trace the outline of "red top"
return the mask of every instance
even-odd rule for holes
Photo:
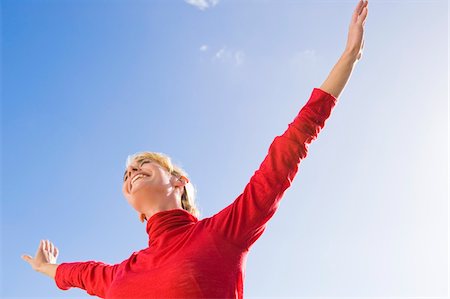
[[[200,221],[185,210],[177,209],[155,213],[147,222],[146,230],[149,236],[149,247],[134,253],[127,259],[119,264],[109,265],[96,261],[65,263],[59,265],[56,272],[55,281],[59,288],[65,290],[74,287],[85,289],[89,294],[111,299],[142,298],[243,298],[243,282],[246,258],[250,247],[262,234],[268,221],[274,214],[285,191],[289,187],[297,172],[300,161],[306,157],[309,143],[316,138],[336,103],[335,97],[315,87],[312,93],[310,99],[284,133],[274,139],[268,150],[268,154],[243,191],[230,205],[215,215]]]

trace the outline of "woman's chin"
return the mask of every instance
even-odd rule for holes
[[[152,194],[154,194],[154,190],[150,188],[141,187],[133,190],[132,189],[130,195],[131,197],[130,204],[138,211],[142,210],[137,208],[137,207],[148,206],[151,202],[153,197]]]
[[[152,192],[152,186],[148,186],[150,185],[148,184],[138,182],[134,185],[133,185],[130,191],[130,194],[147,193],[151,194]]]

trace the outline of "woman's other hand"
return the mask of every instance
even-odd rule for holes
[[[41,240],[34,258],[28,255],[22,255],[22,259],[29,263],[34,270],[50,276],[54,278],[55,273],[57,265],[56,263],[59,252],[57,247],[53,243],[48,240]]]
[[[368,0],[360,0],[357,5],[352,16],[349,28],[347,43],[346,47],[345,52],[355,56],[357,61],[361,58],[364,45],[364,29],[365,23],[368,13]]]

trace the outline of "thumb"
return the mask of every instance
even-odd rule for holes
[[[29,263],[32,259],[32,257],[28,255],[22,255],[22,257],[21,255],[22,259]]]

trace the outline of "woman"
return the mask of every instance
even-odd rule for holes
[[[122,191],[128,201],[138,213],[141,221],[148,221],[146,226],[149,237],[149,247],[135,253],[119,264],[109,265],[94,261],[56,264],[58,249],[48,240],[42,240],[34,258],[28,255],[21,256],[35,270],[53,278],[59,288],[64,290],[74,287],[85,289],[89,294],[105,298],[243,298],[243,277],[246,257],[251,246],[262,234],[268,221],[276,211],[280,200],[296,175],[300,161],[306,157],[308,146],[318,135],[346,84],[356,63],[362,56],[364,27],[367,16],[367,1],[360,0],[354,11],[349,28],[347,43],[344,52],[320,88],[314,88],[309,100],[283,134],[274,138],[266,157],[241,194],[229,206],[210,218],[198,220],[193,195],[193,188],[185,172],[171,163],[170,158],[163,154],[142,152],[128,158]]]

